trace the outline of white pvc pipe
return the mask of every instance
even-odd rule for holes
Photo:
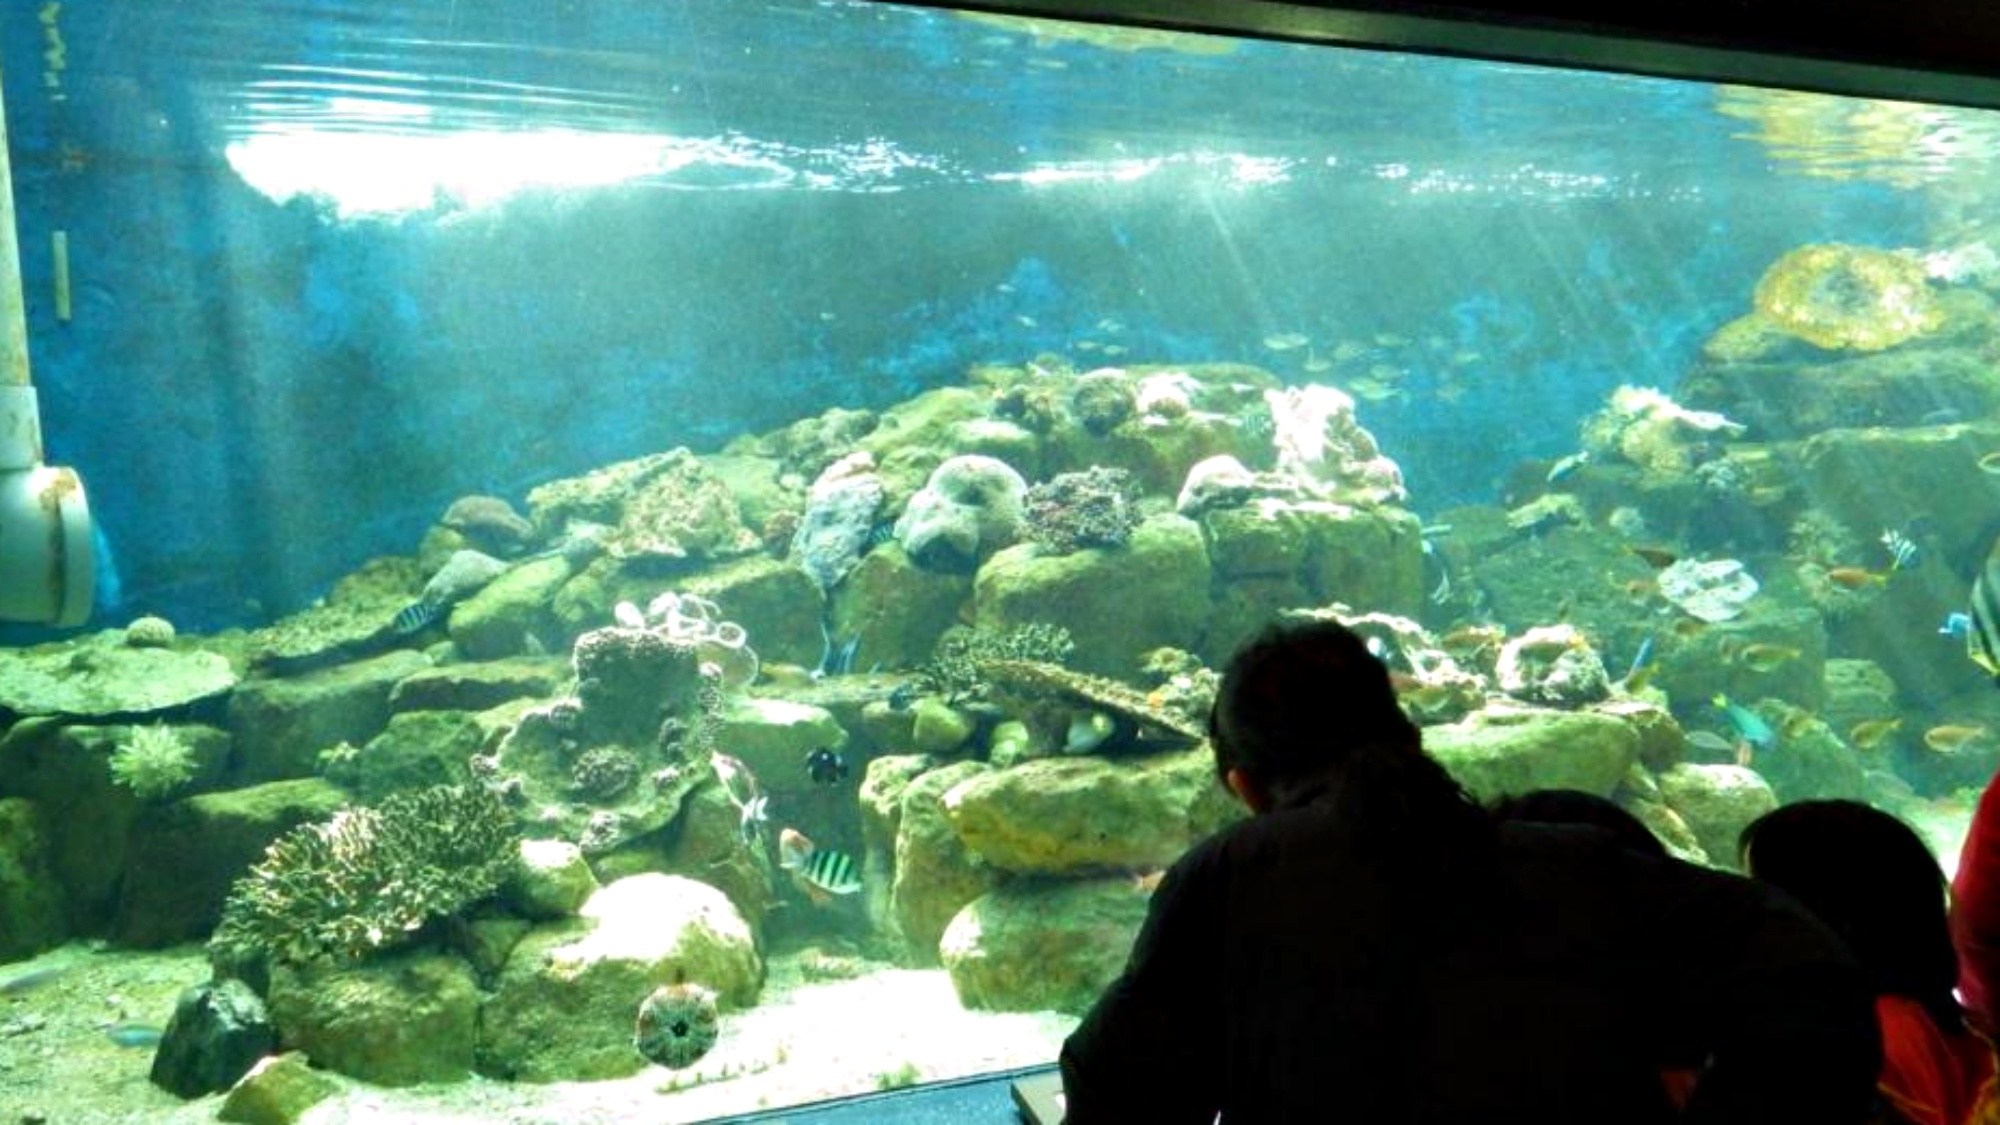
[[[29,386],[30,376],[23,292],[4,104],[0,104],[0,386]]]

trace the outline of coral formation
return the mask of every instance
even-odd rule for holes
[[[124,641],[129,648],[168,648],[173,644],[176,634],[175,628],[170,621],[160,616],[147,615],[135,619],[125,628]]]
[[[1078,421],[1087,432],[1095,436],[1104,436],[1136,412],[1136,394],[1125,372],[1114,370],[1100,370],[1078,377],[1074,382],[1071,399],[1071,408]]]
[[[1619,458],[1652,475],[1669,479],[1686,473],[1717,455],[1719,441],[1741,435],[1746,428],[1717,412],[1690,410],[1655,388],[1623,385],[1613,391],[1605,408],[1582,423],[1581,440],[1585,450],[1603,459]]]
[[[638,481],[623,502],[619,520],[603,541],[608,556],[621,562],[662,563],[690,559],[716,559],[746,553],[758,547],[757,537],[744,525],[733,491],[691,452],[682,447],[668,454]]]
[[[1609,697],[1610,681],[1601,659],[1579,630],[1567,623],[1533,628],[1502,645],[1497,666],[1497,684],[1504,693],[1524,701],[1573,708]]]
[[[930,660],[914,676],[918,687],[954,704],[983,697],[990,682],[983,666],[994,660],[1018,660],[1060,665],[1068,659],[1075,647],[1067,629],[1047,624],[1028,624],[1003,632],[976,629],[951,631],[940,640]]]
[[[1023,500],[1028,487],[1020,474],[1004,462],[984,455],[959,455],[946,460],[933,471],[924,487],[911,498],[893,530],[897,540],[913,560],[932,569],[969,569],[995,551],[1018,540],[1024,528]]]
[[[1094,466],[1087,470],[1060,474],[1029,489],[1024,502],[1028,536],[1050,553],[1067,554],[1084,548],[1117,548],[1126,545],[1141,519],[1131,495],[1133,486],[1130,473],[1122,469]]]
[[[1264,392],[1272,421],[1277,472],[1310,488],[1319,498],[1374,504],[1398,503],[1406,496],[1400,469],[1395,462],[1382,454],[1372,434],[1358,424],[1353,398],[1338,389],[1321,383]]]
[[[1780,330],[1825,350],[1880,351],[1933,331],[1943,323],[1943,315],[1931,293],[1921,258],[1892,251],[1844,244],[1819,244],[1800,247],[1785,254],[1767,270],[1755,289],[1754,302],[1759,313]]]
[[[209,946],[213,957],[235,959],[264,955],[285,964],[360,957],[409,941],[430,921],[458,914],[498,890],[519,864],[519,839],[512,816],[497,797],[479,785],[450,785],[392,796],[377,806],[345,809],[324,822],[304,825],[277,839],[256,866],[233,886]]]
[[[859,450],[830,464],[812,485],[790,546],[790,554],[824,591],[834,588],[853,570],[866,550],[886,494],[871,454]]]
[[[144,800],[156,800],[177,790],[193,777],[196,764],[194,750],[178,729],[157,724],[132,728],[129,737],[117,746],[108,762],[113,780]]]
[[[447,508],[440,521],[443,526],[457,532],[482,550],[509,555],[517,553],[529,543],[533,536],[533,525],[502,498],[484,495],[469,495],[456,500]]]
[[[1732,559],[1708,560],[1680,559],[1662,570],[1658,577],[1658,590],[1661,596],[1687,614],[1706,622],[1720,622],[1740,616],[1749,600],[1759,591],[1759,585],[1740,561]]]
[[[704,1057],[715,1044],[719,1035],[719,1019],[716,993],[699,985],[681,983],[660,987],[646,997],[640,1005],[635,1023],[633,1046],[638,1052],[652,1062],[673,1069],[686,1068]]]
[[[572,770],[571,785],[584,799],[596,801],[613,801],[636,781],[639,773],[639,764],[631,754],[621,748],[607,746],[590,749],[579,756]]]

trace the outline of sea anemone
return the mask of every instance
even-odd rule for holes
[[[126,741],[117,746],[110,758],[109,766],[113,781],[127,788],[141,799],[150,801],[165,797],[181,787],[194,776],[196,765],[194,751],[178,729],[160,725],[135,727]]]

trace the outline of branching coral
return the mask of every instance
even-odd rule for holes
[[[1048,551],[1064,554],[1091,547],[1115,548],[1123,546],[1141,521],[1131,497],[1131,475],[1123,469],[1095,466],[1085,471],[1060,474],[1029,489],[1026,496],[1027,529],[1031,538]]]
[[[169,795],[193,777],[196,765],[193,749],[178,729],[159,725],[147,727],[135,727],[127,740],[117,746],[110,758],[109,767],[113,780],[144,800],[153,800]]]
[[[300,963],[326,959],[353,959],[406,942],[428,922],[457,914],[495,892],[518,865],[518,837],[512,815],[495,795],[478,785],[456,785],[391,796],[379,806],[345,809],[326,822],[300,826],[273,843],[262,860],[234,885],[210,944],[211,955],[233,959],[264,954],[280,962]]]
[[[984,665],[995,660],[1030,661],[1051,664],[1064,664],[1075,648],[1068,630],[1060,626],[1036,623],[1001,632],[974,629],[948,633],[938,644],[931,660],[914,675],[919,688],[955,704],[982,697],[990,685]]]

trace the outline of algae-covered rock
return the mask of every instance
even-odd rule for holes
[[[392,716],[387,729],[360,748],[338,747],[321,757],[323,774],[364,802],[371,802],[395,792],[469,780],[468,760],[483,750],[490,733],[476,715],[451,711],[415,711]]]
[[[1147,909],[1148,896],[1128,877],[1059,882],[1021,882],[998,888],[971,902],[953,918],[940,943],[940,953],[961,1002],[968,1008],[1007,1011],[1053,1010],[1079,1014],[1086,1012],[1122,970]]]
[[[127,646],[122,630],[111,630],[88,638],[21,649],[0,649],[0,708],[24,715],[110,716],[150,714],[226,694],[239,680],[226,657],[206,650]]]
[[[1765,700],[1759,706],[1776,709],[1776,724],[1784,733],[1781,744],[1766,753],[1757,754],[1752,767],[1767,781],[1781,804],[1816,799],[1865,800],[1868,787],[1862,762],[1831,726],[1809,711]]]
[[[448,664],[419,670],[395,683],[388,702],[393,712],[424,711],[483,711],[515,700],[547,698],[559,692],[570,676],[569,662],[553,657],[518,657],[502,660]]]
[[[758,555],[707,568],[678,585],[682,592],[711,600],[747,632],[748,641],[764,660],[798,663],[810,667],[819,660],[822,644],[819,625],[824,615],[825,597],[808,575],[796,565]]]
[[[1161,646],[1195,650],[1208,615],[1210,565],[1199,527],[1179,515],[1150,518],[1136,530],[1127,548],[1116,551],[1089,549],[1063,555],[1047,556],[1028,543],[1002,551],[981,567],[975,581],[974,622],[977,628],[998,632],[1033,623],[1057,624],[1069,629],[1076,645],[1071,664],[1080,670],[1131,678],[1138,673],[1138,654]]]
[[[234,881],[262,857],[271,842],[298,825],[327,818],[350,802],[347,793],[327,781],[315,778],[274,782],[242,789],[205,794],[147,810],[135,826],[111,932],[120,943],[152,948],[205,937],[214,929]]]
[[[502,890],[503,901],[521,914],[534,919],[555,919],[575,915],[599,886],[580,849],[565,840],[523,840],[520,845],[521,864]]]
[[[996,886],[1000,873],[965,848],[952,824],[942,798],[955,786],[986,771],[987,767],[977,762],[960,762],[921,774],[902,788],[896,799],[892,882],[888,905],[896,932],[902,936],[907,956],[919,964],[936,964],[938,940],[955,913],[965,904]]]
[[[19,721],[0,740],[0,797],[26,797],[40,809],[39,830],[45,841],[49,870],[66,899],[72,931],[103,933],[115,908],[131,830],[145,806],[135,797],[114,782],[107,763],[127,728],[70,726],[53,717]]]
[[[1919,258],[1914,256],[1870,247],[1841,244],[1818,244],[1797,247],[1772,264],[1758,283],[1754,297],[1755,309],[1776,328],[1826,350],[1880,351],[1937,329],[1943,321]]]
[[[1474,713],[1462,722],[1426,727],[1423,746],[1474,796],[1484,801],[1546,788],[1576,789],[1602,796],[1610,796],[1637,757],[1640,736],[1628,725],[1606,714],[1522,708],[1493,708]]]
[[[970,778],[944,793],[943,806],[965,846],[994,866],[1018,873],[1066,874],[1093,869],[1135,869],[1166,866],[1218,825],[1197,822],[1206,794],[1216,787],[1212,755],[1204,748],[1116,762],[1094,757],[1038,759]]]
[[[1732,869],[1738,866],[1737,842],[1743,829],[1754,819],[1776,808],[1779,801],[1768,783],[1755,771],[1743,766],[1720,764],[1681,764],[1659,775],[1659,785],[1667,805],[1686,823],[1714,864]]]
[[[897,541],[912,560],[931,569],[968,571],[998,550],[1020,539],[1026,529],[1024,506],[1027,483],[1013,467],[995,458],[970,454],[956,456],[940,464],[920,491],[912,497],[894,526]]]
[[[407,952],[351,966],[301,969],[281,964],[273,969],[267,1004],[285,1047],[305,1051],[318,1066],[377,1085],[398,1086],[463,1080],[471,1075],[475,1060],[480,994],[471,967],[457,957],[437,952]]]
[[[42,828],[42,817],[35,803],[22,798],[0,799],[0,921],[0,963],[21,960],[61,943],[67,935],[66,905],[60,885],[53,879],[49,864],[50,843]]]
[[[745,842],[740,811],[718,784],[699,787],[686,798],[681,814],[659,846],[656,871],[694,878],[723,892],[762,942],[766,922],[778,902],[777,875],[760,838]],[[610,863],[600,860],[601,875],[608,879],[641,872],[637,870],[614,874]],[[803,814],[796,819],[816,824],[827,823],[825,811],[814,809],[810,818]]]
[[[246,782],[305,777],[315,773],[319,752],[340,742],[362,745],[386,728],[390,715],[389,697],[398,682],[431,664],[421,653],[397,650],[383,656],[295,677],[254,680],[244,684],[230,699],[229,721],[236,748],[238,777]]]
[[[928,658],[944,630],[957,619],[959,608],[970,596],[973,582],[969,574],[927,569],[914,564],[900,546],[892,542],[879,545],[864,556],[833,596],[832,636],[858,638],[857,665],[908,668],[918,666]]]
[[[687,449],[675,449],[645,471],[622,498],[619,520],[602,541],[607,554],[615,560],[655,563],[725,558],[755,550],[759,540],[744,524],[732,492]]]
[[[517,944],[481,1014],[481,1070],[494,1076],[527,1081],[591,1080],[632,1074],[647,1065],[632,1045],[632,1027],[640,1002],[658,986],[694,982],[718,992],[724,1011],[755,1003],[765,972],[748,925],[721,891],[688,878],[647,873],[618,880],[593,894],[578,918],[537,927]]]
[[[550,608],[558,591],[572,574],[570,564],[557,555],[527,560],[511,568],[456,605],[449,618],[449,631],[452,641],[469,659],[490,660],[530,651],[555,639],[559,629]]]
[[[417,598],[425,585],[425,571],[411,558],[381,558],[369,560],[359,570],[341,579],[324,602],[250,632],[242,641],[244,655],[252,671],[264,675],[293,675],[378,653],[401,640],[391,628],[396,615]]]
[[[341,1085],[336,1078],[311,1066],[302,1052],[294,1051],[264,1058],[227,1093],[217,1114],[218,1120],[236,1125],[299,1125],[312,1107],[340,1093]]]
[[[962,747],[976,730],[976,724],[971,716],[936,696],[926,696],[917,700],[910,708],[910,748],[925,754],[947,754]]]

